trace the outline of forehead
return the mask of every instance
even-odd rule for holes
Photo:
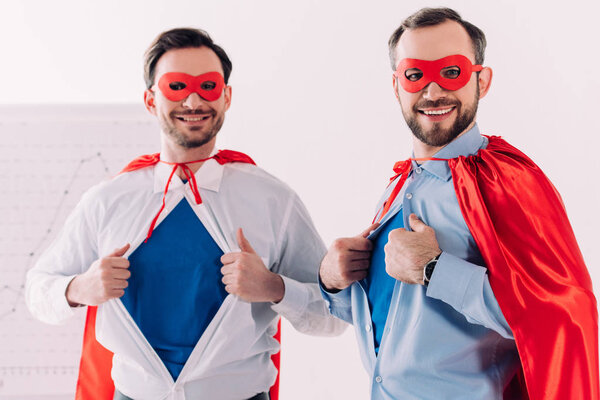
[[[194,76],[213,71],[217,71],[223,74],[222,66],[218,57],[214,51],[207,47],[200,47],[196,48],[185,48],[169,50],[161,56],[156,65],[155,74],[155,79],[158,80],[163,73],[172,72],[180,72],[189,74]]]
[[[466,30],[458,23],[454,21],[446,21],[437,25],[407,30],[401,36],[396,48],[396,63],[405,58],[412,58],[426,60],[436,60],[450,55],[459,54],[466,56],[473,62],[475,61],[473,46],[470,38]]]

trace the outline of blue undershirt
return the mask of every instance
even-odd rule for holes
[[[147,243],[143,243],[129,256],[131,276],[128,281],[129,285],[121,300],[146,338],[159,356],[172,376],[176,380],[193,349],[221,305],[227,294],[221,281],[220,258],[223,254],[194,212],[185,197],[162,222],[156,227]]]
[[[404,227],[402,209],[389,220],[385,224],[371,239],[373,242],[373,248],[370,266],[369,273],[366,279],[367,285],[367,296],[371,314],[375,344],[375,352],[378,353],[383,333],[396,280],[386,273],[384,246],[388,243],[388,236],[391,231],[395,229]]]

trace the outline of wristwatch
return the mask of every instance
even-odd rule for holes
[[[441,253],[440,253],[426,264],[423,271],[423,276],[424,286],[428,286],[429,283],[436,265]]]

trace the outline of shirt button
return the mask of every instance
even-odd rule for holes
[[[410,198],[411,200],[413,196],[412,193],[408,193],[407,195],[406,193],[406,198],[410,200]]]
[[[417,169],[415,170],[417,174],[418,174],[422,173],[422,169],[421,167],[417,167],[419,168],[415,168]]]
[[[382,382],[382,378],[381,376],[377,376],[375,379],[375,380],[377,383],[381,383]]]
[[[365,329],[368,333],[369,332],[371,331],[371,326],[367,324],[366,326],[365,324]]]

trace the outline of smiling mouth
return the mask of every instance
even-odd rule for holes
[[[447,114],[454,110],[457,107],[453,106],[451,107],[442,109],[428,110],[418,110],[419,113],[430,116],[439,116]]]
[[[195,122],[202,121],[206,120],[212,116],[209,114],[206,115],[202,115],[198,116],[199,115],[193,116],[176,116],[175,118],[181,121],[188,122]]]

